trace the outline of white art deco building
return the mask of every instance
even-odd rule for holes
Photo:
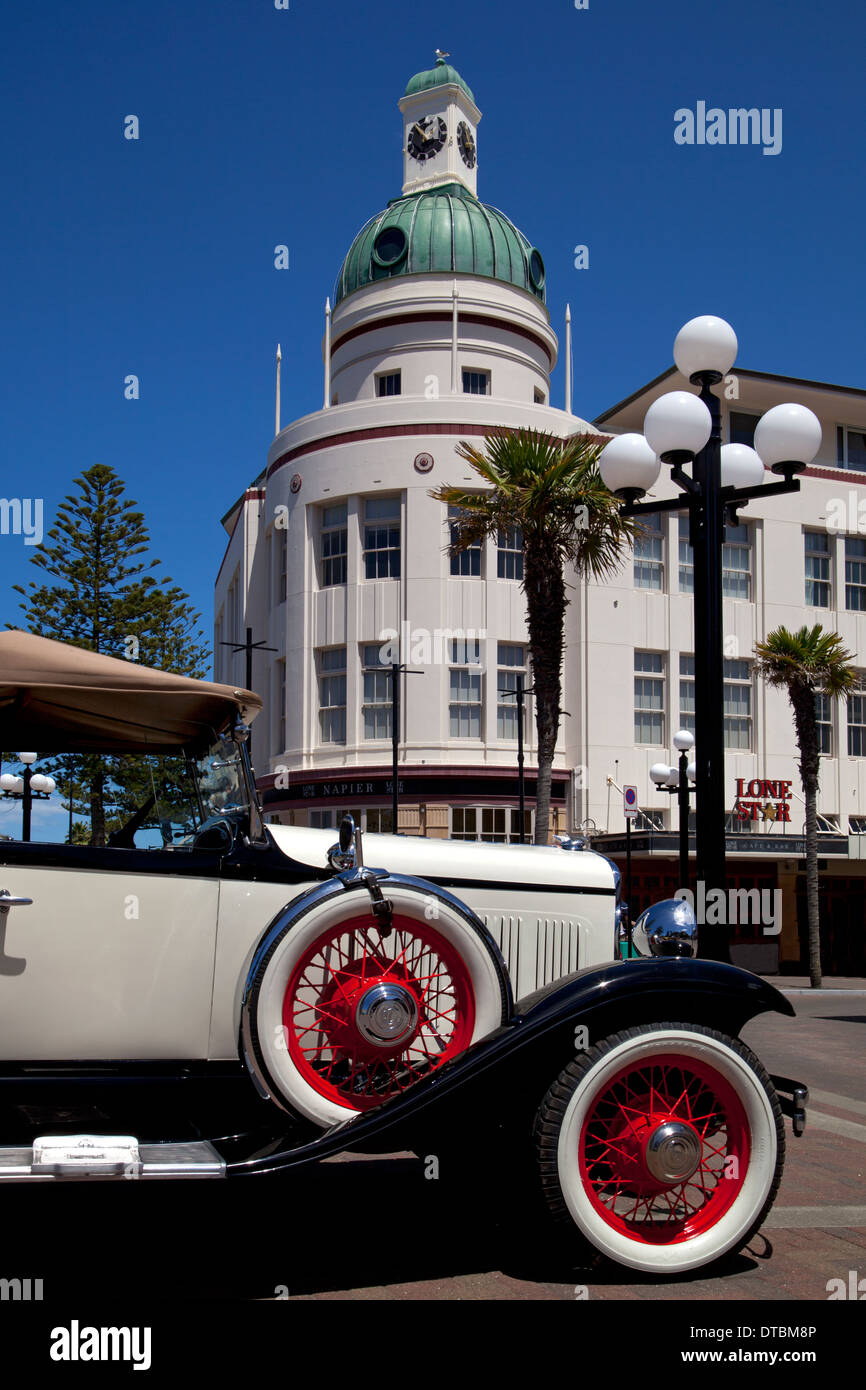
[[[519,672],[530,686],[519,535],[505,534],[451,559],[446,508],[428,495],[432,486],[477,482],[454,448],[500,429],[529,426],[558,435],[641,430],[645,409],[662,392],[689,387],[673,368],[590,423],[549,400],[558,344],[545,303],[545,266],[531,239],[476,195],[479,110],[465,80],[442,59],[410,81],[401,100],[404,155],[403,192],[361,227],[339,271],[324,339],[324,406],[277,431],[263,471],[222,520],[230,538],[216,583],[215,676],[241,682],[244,658],[220,644],[243,641],[246,628],[275,651],[256,655],[253,682],[267,702],[253,734],[253,750],[268,813],[289,824],[332,825],[348,809],[369,829],[391,829],[391,674],[382,663],[396,657],[421,674],[403,676],[399,736],[400,832],[464,838],[516,839],[518,823],[515,686]],[[786,904],[781,938],[760,944],[788,965],[799,959],[798,904],[802,894],[802,809],[791,716],[784,696],[757,685],[750,662],[755,642],[779,624],[835,629],[866,669],[866,392],[735,369],[723,398],[723,439],[750,441],[758,415],[781,400],[799,400],[819,415],[825,442],[799,493],[750,504],[726,539],[724,562],[726,655],[725,717],[732,884],[780,887]],[[649,779],[652,764],[673,759],[671,736],[693,722],[691,556],[685,517],[661,516],[611,583],[573,585],[567,619],[563,722],[555,766],[551,834],[582,828],[617,858],[623,851],[622,785],[637,785],[643,814],[636,827],[633,905],[676,887],[676,804]],[[866,865],[850,835],[866,830],[866,670],[858,693],[844,706],[822,706],[824,750],[821,785],[823,887],[830,907],[831,968],[855,969]],[[529,698],[525,723],[528,806],[534,789],[534,712]],[[786,814],[766,809],[784,800],[758,783],[791,783]],[[664,475],[654,491],[661,500],[676,491]]]

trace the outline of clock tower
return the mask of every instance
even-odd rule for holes
[[[411,79],[399,104],[404,119],[404,181],[402,191],[405,195],[459,182],[473,195],[477,197],[477,128],[481,115],[470,89],[456,70],[445,60],[450,56],[437,50],[437,63],[433,69],[419,73]]]

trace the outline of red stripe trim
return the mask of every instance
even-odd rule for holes
[[[360,325],[346,331],[332,341],[331,350],[332,361],[336,351],[354,338],[381,328],[419,323],[438,322],[452,324],[452,311],[429,311],[390,316]],[[458,312],[459,323],[480,326],[492,326],[529,340],[541,349],[548,361],[552,363],[551,349],[540,336],[529,329],[514,324],[502,318],[473,313]]]
[[[489,436],[510,433],[509,427],[492,425],[479,426],[474,424],[422,422],[404,425],[372,427],[333,435],[299,446],[278,458],[268,469],[268,480],[280,468],[300,458],[331,447],[369,440],[392,438],[420,437],[433,435],[470,436]]]

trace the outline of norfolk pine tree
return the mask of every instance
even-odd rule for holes
[[[26,599],[21,605],[30,632],[118,658],[132,659],[181,674],[202,676],[208,653],[196,624],[199,619],[181,589],[159,573],[160,561],[148,557],[149,535],[143,514],[125,494],[124,483],[109,465],[95,464],[74,480],[77,492],[65,495],[44,543],[33,552],[32,563],[41,573],[41,579],[13,587]],[[58,758],[51,769],[62,792],[71,784],[90,801],[91,844],[105,844],[108,817],[114,812],[124,817],[147,796],[151,780],[141,760],[128,758],[107,759],[89,755],[68,755]]]

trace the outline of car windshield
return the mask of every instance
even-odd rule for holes
[[[249,810],[249,802],[243,775],[240,749],[232,739],[224,738],[212,745],[204,756],[193,763],[196,780],[205,818],[236,812],[245,812]]]

